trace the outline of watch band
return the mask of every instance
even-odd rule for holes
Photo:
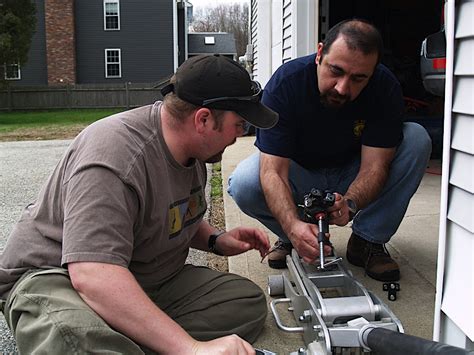
[[[351,221],[357,213],[358,211],[358,209],[356,203],[352,200],[350,199],[346,199],[346,202],[348,206],[349,212],[349,216]]]
[[[219,252],[216,248],[216,241],[218,237],[227,232],[225,231],[219,231],[221,232],[213,233],[209,236],[208,243],[208,247],[211,252],[217,255],[223,256],[223,254]]]

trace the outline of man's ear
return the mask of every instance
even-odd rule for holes
[[[207,128],[212,127],[212,123],[211,116],[212,116],[211,111],[207,108],[201,108],[194,112],[194,122],[196,130],[199,133],[203,133]]]
[[[322,55],[322,51],[323,47],[324,46],[322,42],[319,42],[317,46],[317,53],[315,61],[317,65],[321,64]]]

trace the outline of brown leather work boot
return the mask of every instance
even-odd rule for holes
[[[271,268],[278,269],[286,268],[286,256],[290,254],[293,248],[291,243],[285,243],[279,239],[274,245],[268,254],[268,263]]]
[[[379,281],[395,281],[399,280],[400,276],[399,266],[390,256],[384,244],[373,243],[365,240],[357,235],[352,233],[347,246],[346,257],[349,262],[355,266],[364,267],[367,275]]]

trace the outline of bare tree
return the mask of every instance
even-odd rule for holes
[[[227,5],[222,4],[215,7],[208,7],[196,10],[193,15],[192,31],[197,32],[227,32],[233,34],[236,42],[237,55],[241,56],[245,54],[248,37],[249,11],[248,3],[243,4],[236,3]]]

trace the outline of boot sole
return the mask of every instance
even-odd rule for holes
[[[286,261],[287,260],[268,260],[268,264],[270,268],[275,269],[282,269],[287,268]]]

